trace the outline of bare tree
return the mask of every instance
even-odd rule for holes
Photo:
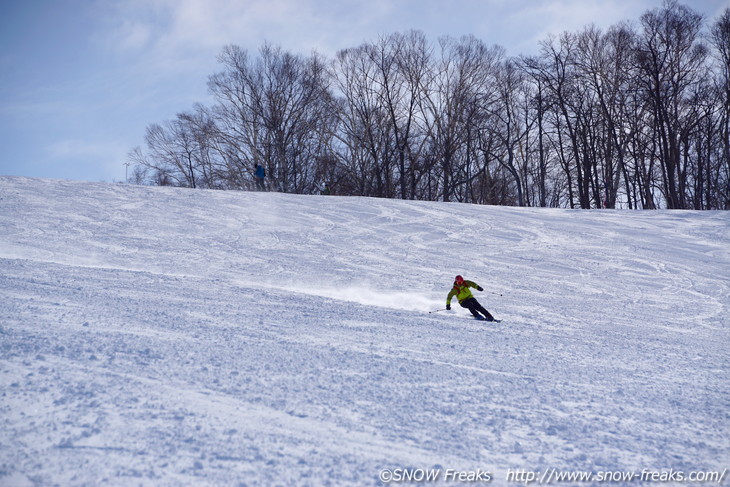
[[[357,48],[338,51],[332,70],[336,92],[339,96],[338,109],[339,125],[336,135],[339,142],[339,148],[336,152],[355,183],[357,194],[372,196],[387,196],[391,187],[392,177],[393,144],[389,132],[388,115],[382,104],[382,97],[374,80],[381,79],[383,68],[379,68],[375,61],[374,46],[366,44]]]
[[[215,109],[216,116],[227,157],[239,177],[250,175],[259,163],[266,168],[269,179],[277,190],[289,192],[309,192],[315,187],[314,174],[311,164],[327,147],[328,124],[331,118],[328,109],[330,105],[324,63],[315,53],[307,59],[284,52],[279,48],[266,44],[261,49],[257,60],[250,60],[247,53],[236,46],[226,46],[219,58],[226,70],[209,78],[209,89],[219,102]]]
[[[710,35],[710,39],[716,49],[716,57],[719,62],[719,71],[716,90],[720,104],[718,114],[719,139],[721,146],[721,153],[718,158],[718,162],[708,175],[708,186],[716,185],[715,191],[717,202],[709,207],[724,209],[730,209],[730,8],[726,8],[723,13],[713,26]]]
[[[429,141],[433,155],[439,162],[437,177],[441,179],[440,190],[443,201],[449,201],[458,187],[473,180],[483,168],[473,171],[467,144],[471,143],[470,134],[477,134],[470,128],[476,124],[482,107],[490,103],[485,99],[491,96],[490,86],[494,68],[504,51],[497,47],[489,48],[481,41],[470,35],[458,40],[448,37],[440,39],[440,57],[436,60],[430,77],[424,80],[423,87],[422,110]]]
[[[701,78],[708,50],[698,39],[702,25],[702,16],[673,0],[666,2],[663,8],[650,11],[641,16],[642,34],[639,39],[636,54],[637,65],[643,75],[639,78],[652,107],[653,128],[659,142],[658,148],[663,180],[663,191],[669,208],[686,208],[686,166],[682,163],[681,140],[692,124],[687,115],[689,106],[688,95]]]
[[[482,147],[490,147],[487,157],[497,160],[509,173],[513,178],[517,194],[517,203],[520,207],[525,205],[525,199],[523,194],[526,181],[526,158],[523,148],[526,143],[527,136],[533,122],[526,115],[527,105],[526,100],[529,96],[525,73],[514,60],[508,59],[503,62],[497,71],[495,87],[496,98],[489,108],[490,117],[486,127],[490,135],[496,138],[496,144],[485,144],[482,140]]]
[[[549,101],[550,110],[547,112],[551,119],[552,131],[550,144],[554,146],[566,177],[568,200],[571,208],[575,208],[575,190],[578,189],[580,208],[589,208],[586,180],[583,175],[584,167],[590,167],[583,159],[579,137],[581,126],[585,124],[580,104],[581,99],[576,80],[575,65],[575,40],[573,35],[565,33],[558,39],[552,36],[541,43],[541,57],[525,58],[525,65],[533,78],[537,80],[545,90]]]
[[[422,82],[428,72],[431,53],[423,32],[411,31],[404,34],[394,34],[381,42],[373,53],[377,55],[376,64],[380,69],[382,83],[381,90],[382,103],[386,110],[391,128],[398,167],[398,180],[401,199],[416,198],[416,185],[420,176],[416,166],[419,160],[424,138],[416,135],[419,111],[422,94],[421,90]]]

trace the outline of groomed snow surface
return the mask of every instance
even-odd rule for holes
[[[4,177],[0,179],[0,486],[380,485],[382,473],[440,469],[439,485],[465,483],[444,477],[446,470],[490,472],[491,485],[519,485],[515,471],[722,471],[730,466],[730,212],[653,211],[582,211],[514,208],[347,197],[208,191]],[[455,303],[451,312],[428,313],[443,307],[456,273],[485,287],[476,297],[502,324],[478,322]],[[637,479],[612,485],[648,483]]]

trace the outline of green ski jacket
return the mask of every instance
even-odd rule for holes
[[[474,282],[465,279],[463,285],[459,286],[455,282],[453,287],[449,293],[446,300],[446,304],[450,305],[453,297],[456,296],[459,303],[463,302],[466,299],[474,297],[469,289],[470,288],[476,288],[480,287]]]

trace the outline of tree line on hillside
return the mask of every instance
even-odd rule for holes
[[[669,0],[663,6],[643,13],[637,24],[621,23],[603,31],[593,25],[541,41],[539,55],[508,57],[501,46],[489,46],[473,36],[441,38],[434,47],[419,30],[392,34],[361,46],[340,50],[333,60],[317,54],[297,55],[265,43],[255,56],[235,45],[225,47],[218,58],[224,69],[208,78],[215,106],[197,105],[166,122],[147,126],[144,149],[138,147],[130,153],[135,183],[223,189],[252,189],[255,166],[264,166],[270,190],[294,193],[316,193],[327,183],[332,194],[543,207],[655,209],[730,209],[730,7],[713,23],[685,5]]]

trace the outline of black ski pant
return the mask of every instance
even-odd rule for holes
[[[487,321],[493,321],[494,319],[492,315],[473,297],[466,299],[460,303],[461,306],[468,309],[474,316],[476,318],[481,318],[480,313],[482,314]]]

